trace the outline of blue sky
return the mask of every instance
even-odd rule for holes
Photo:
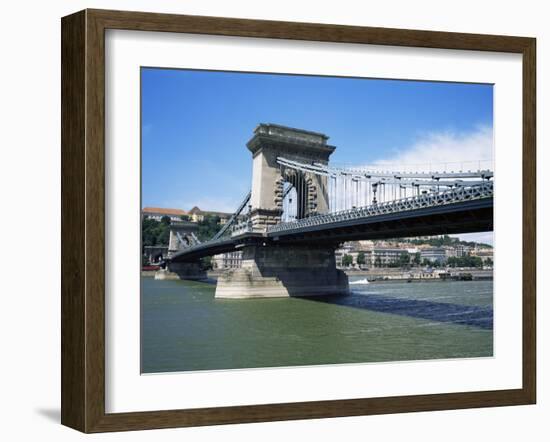
[[[251,155],[245,146],[258,123],[273,123],[322,132],[330,136],[329,143],[337,147],[330,162],[347,164],[420,163],[490,159],[492,155],[493,89],[491,85],[262,74],[142,68],[142,205],[190,209],[194,204],[205,210],[232,211],[251,186]]]

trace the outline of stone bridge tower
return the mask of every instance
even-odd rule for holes
[[[327,178],[287,169],[277,163],[278,157],[309,164],[318,163],[326,164],[335,147],[327,145],[328,137],[324,134],[269,124],[261,124],[255,129],[254,136],[246,145],[253,155],[253,178],[250,204],[252,225],[255,231],[262,232],[269,226],[280,222],[283,209],[283,186],[286,181],[295,187],[297,200],[297,217],[301,218],[328,212],[328,199]],[[349,293],[348,279],[344,272],[336,268],[335,251],[337,243],[309,243],[291,244],[278,242],[261,245],[245,245],[242,249],[242,268],[226,270],[218,279],[215,297],[222,298],[286,297],[293,296],[340,295]]]
[[[166,268],[158,271],[155,275],[155,279],[181,279],[200,280],[206,278],[206,272],[202,267],[200,262],[172,262],[171,259],[174,254],[183,249],[196,245],[198,241],[195,234],[198,230],[198,225],[194,223],[185,221],[173,222],[170,225],[170,232]]]
[[[311,174],[307,174],[297,171],[284,168],[277,163],[278,157],[309,164],[317,163],[327,164],[330,156],[336,148],[327,144],[328,138],[325,134],[271,124],[261,124],[256,127],[253,136],[247,144],[248,149],[253,153],[252,191],[250,203],[253,230],[262,231],[269,226],[280,222],[283,208],[283,187],[286,181],[296,189],[297,219],[328,212],[328,198],[327,177]]]
[[[196,244],[197,242],[195,234],[198,232],[198,225],[194,223],[186,221],[182,221],[180,222],[171,222],[169,230],[170,234],[169,238],[168,253],[168,258],[171,258],[173,254],[181,250]]]

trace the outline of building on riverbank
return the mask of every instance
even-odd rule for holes
[[[463,245],[458,245],[452,248],[455,252],[456,253],[452,256],[461,257],[465,257],[470,255],[471,251],[471,247]]]
[[[385,267],[389,267],[397,265],[402,262],[403,255],[407,255],[409,260],[411,256],[418,251],[416,248],[405,248],[390,246],[382,242],[376,243],[372,241],[360,241],[356,242],[348,242],[342,245],[335,253],[336,263],[338,267],[343,268],[351,266],[361,268]]]
[[[213,269],[227,269],[240,268],[242,263],[242,251],[233,251],[235,252],[230,252],[213,256],[212,259],[212,265]]]
[[[408,250],[400,248],[378,247],[380,248],[373,248],[364,252],[366,265],[372,267],[384,267],[394,265],[399,263],[403,254],[408,255]]]
[[[426,243],[420,243],[417,237],[414,243],[406,240],[362,241],[345,242],[335,253],[336,261],[338,268],[360,268],[393,267],[405,264],[418,265],[422,263],[426,265],[430,264],[441,266],[445,265],[450,258],[464,258],[472,256],[480,257],[484,264],[492,265],[493,250],[490,246],[465,244],[458,243],[451,245],[434,246],[429,237],[425,239]]]
[[[231,218],[232,214],[223,212],[211,211],[205,211],[200,209],[200,208],[196,206],[189,210],[187,214],[192,222],[199,222],[204,220],[207,216],[214,217],[218,217],[220,220],[220,224],[222,225],[226,224],[229,219]]]
[[[471,256],[475,256],[481,258],[482,262],[485,264],[492,264],[493,262],[493,249],[487,248],[476,248],[471,252]]]
[[[195,206],[189,211],[173,208],[148,207],[142,208],[142,218],[148,218],[160,221],[165,215],[169,218],[171,222],[175,222],[182,221],[183,218],[188,218],[189,221],[197,223],[202,221],[207,217],[219,217],[221,226],[224,224],[230,219],[232,215],[231,213],[201,210],[199,207]]]
[[[429,248],[425,248],[420,250],[420,257],[422,261],[426,260],[432,263],[442,264],[446,263],[448,257],[448,253],[446,248],[440,247],[431,247]]]
[[[169,218],[171,222],[176,222],[182,220],[182,216],[186,216],[187,212],[183,210],[179,209],[170,208],[148,207],[142,208],[142,218],[146,218],[153,219],[159,222],[165,215]]]
[[[168,254],[168,246],[157,245],[159,246],[144,246],[143,249],[144,249],[143,254],[146,258],[148,264],[157,264],[163,261],[167,258]]]

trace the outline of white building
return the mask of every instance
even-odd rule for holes
[[[188,215],[193,222],[199,222],[204,220],[206,216],[212,216],[219,217],[220,221],[220,225],[224,224],[231,218],[232,214],[223,212],[207,211],[202,211],[199,207],[195,206],[188,213]]]
[[[432,248],[426,248],[421,250],[420,254],[422,262],[425,259],[433,263],[438,262],[436,263],[443,264],[447,261],[447,249],[440,247],[438,248],[434,247]]]
[[[182,221],[182,216],[188,215],[185,211],[180,209],[166,208],[146,207],[142,209],[142,218],[149,218],[154,220],[159,221],[165,216],[169,217],[171,222]]]
[[[385,267],[390,265],[394,265],[400,262],[401,256],[408,253],[406,249],[385,247],[383,248],[375,248],[364,251],[365,255],[366,263],[369,267]]]
[[[456,251],[456,257],[462,257],[469,256],[471,253],[471,247],[463,245],[458,245],[454,247]]]
[[[475,250],[471,252],[471,256],[476,256],[480,258],[481,258],[483,263],[487,262],[488,260],[493,261],[493,249],[489,248],[476,248]]]
[[[367,247],[358,247],[353,243],[345,243],[342,247],[335,252],[336,264],[339,267],[343,267],[342,262],[344,256],[347,255],[352,257],[352,266],[359,266],[371,268],[376,267],[384,267],[394,265],[399,263],[403,253],[410,255],[407,249],[392,247],[375,247],[371,244]],[[361,252],[364,256],[364,264],[358,264],[357,259]]]
[[[221,269],[240,268],[242,263],[242,251],[233,251],[235,252],[230,252],[213,256],[212,259],[212,265],[214,269]]]

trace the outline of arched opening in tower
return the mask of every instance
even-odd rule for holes
[[[282,210],[283,208],[282,219],[283,222],[289,222],[298,219],[305,218],[311,214],[310,199],[311,179],[310,181],[304,172],[290,170],[283,174],[283,197]]]

